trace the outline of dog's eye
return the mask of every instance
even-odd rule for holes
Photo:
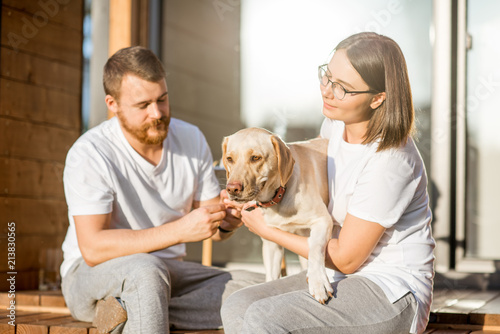
[[[252,162],[256,162],[262,159],[262,157],[258,156],[252,156],[251,159]]]
[[[226,161],[230,163],[234,161],[233,160],[232,157],[226,157]]]

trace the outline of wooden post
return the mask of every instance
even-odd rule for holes
[[[118,50],[125,47],[131,46],[132,30],[132,0],[110,0],[109,15],[109,56],[113,55]]]
[[[212,239],[207,239],[203,241],[202,246],[202,264],[206,266],[211,266],[212,264]]]
[[[108,55],[111,56],[120,49],[126,47],[131,46],[132,40],[132,0],[109,0],[109,36]],[[108,118],[112,118],[114,116],[112,112],[108,110]]]
[[[285,256],[283,253],[283,257],[281,263],[281,277],[283,277],[287,276],[287,272]]]

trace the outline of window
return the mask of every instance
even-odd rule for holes
[[[496,35],[500,28],[500,18],[496,14],[500,9],[500,2],[491,0],[471,1],[459,1],[457,35],[460,42],[457,43],[457,75],[459,83],[457,87],[457,235],[457,269],[461,271],[495,272],[495,260],[500,259],[500,246],[496,236],[500,234],[500,218],[497,209],[500,198],[500,140],[497,136],[500,119],[499,107],[500,99],[500,69],[497,64],[500,54],[500,46],[494,41],[498,39]]]

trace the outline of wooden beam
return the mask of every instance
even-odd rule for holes
[[[131,46],[132,30],[132,0],[110,0],[110,4],[109,11],[110,15],[109,22],[109,56],[113,55],[118,50],[125,47]]]
[[[122,48],[131,46],[132,40],[132,4],[133,0],[110,0],[109,5],[109,36],[108,55],[111,56],[120,49]],[[112,112],[108,110],[108,119],[114,116]]]
[[[211,266],[212,264],[212,249],[213,245],[212,243],[212,239],[207,239],[202,242],[202,264],[206,266]]]

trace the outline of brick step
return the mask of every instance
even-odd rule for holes
[[[500,291],[452,290],[436,290],[434,296],[429,324],[425,334],[485,334],[500,333]],[[6,309],[10,302],[8,293],[0,293],[0,334],[32,333],[71,334],[87,333],[91,334],[98,333],[91,323],[77,321],[71,317],[65,304],[64,299],[60,291],[23,291],[16,293],[16,299],[15,326],[10,325],[9,310]],[[224,334],[223,330],[207,330],[205,331],[173,331],[172,334]]]
[[[81,322],[74,319],[69,315],[54,313],[40,312],[20,311],[16,310],[15,317],[15,326],[8,323],[12,321],[6,316],[10,315],[8,310],[2,309],[0,312],[0,334],[14,334],[18,333],[43,334],[98,334],[97,329],[88,322]],[[224,334],[223,330],[186,331],[184,330],[171,331],[172,334]]]
[[[19,333],[42,334],[98,334],[97,329],[91,323],[78,321],[72,318],[63,298],[61,291],[21,291],[15,293],[15,326],[11,326],[10,312],[7,308],[11,300],[7,292],[0,292],[0,334],[14,334]],[[178,330],[170,332],[173,334],[224,334],[223,330],[215,330],[193,331]]]

